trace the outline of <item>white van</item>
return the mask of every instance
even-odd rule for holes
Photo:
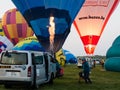
[[[27,86],[29,87],[31,86],[35,88],[38,88],[40,84],[47,83],[49,82],[52,83],[54,78],[56,77],[56,62],[54,61],[55,59],[48,53],[43,52],[29,51],[3,51],[2,53],[1,51],[0,62],[0,84],[5,84],[3,85],[7,88],[14,85],[18,84],[18,85],[22,84]]]

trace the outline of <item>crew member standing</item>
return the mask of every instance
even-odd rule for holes
[[[82,60],[82,64],[84,76],[85,83],[92,83],[92,82],[89,77],[90,73],[90,68],[88,63],[84,57]]]

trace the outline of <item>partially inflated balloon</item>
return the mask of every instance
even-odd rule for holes
[[[12,40],[11,41],[14,45],[18,43],[18,41],[19,41],[29,36],[33,36],[33,34],[34,34],[32,30],[28,25],[26,21],[19,11],[18,10],[14,8],[15,9],[11,9],[7,11],[6,11],[2,18],[2,25],[4,32],[8,39]]]
[[[4,31],[3,31],[1,19],[0,20],[0,36],[4,36]]]
[[[52,51],[54,53],[58,51],[58,50],[62,48],[62,46],[70,31],[71,25],[78,12],[83,4],[85,0],[34,0],[12,0],[13,2],[25,18],[29,24],[33,29],[33,30],[39,41],[42,45],[48,51]]]
[[[103,31],[111,15],[115,9],[118,4],[120,0],[86,0],[83,6],[75,19],[74,24],[77,30],[84,45],[85,50],[87,54],[93,54],[96,46]]]
[[[69,51],[64,49],[60,49],[57,53],[56,51],[56,58],[58,62],[61,66],[63,66],[67,63],[77,63],[77,60],[75,56]]]
[[[113,42],[110,48],[107,50],[105,63],[104,66],[107,71],[115,71],[120,72],[120,34]]]
[[[13,47],[13,45],[11,41],[5,36],[0,36],[0,52],[6,50],[11,50]]]
[[[59,51],[55,53],[56,57],[56,59],[61,66],[64,66],[66,61],[65,55],[64,54],[63,49],[60,49]]]
[[[16,44],[13,48],[13,50],[25,50],[38,51],[46,51],[44,49],[40,44],[38,40],[35,36],[31,36],[33,37],[28,37],[22,40]]]

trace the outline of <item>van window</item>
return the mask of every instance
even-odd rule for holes
[[[43,64],[43,56],[35,56],[35,63],[38,64]]]
[[[1,62],[0,63],[3,64],[16,65],[20,65],[27,64],[28,63],[27,58],[27,54],[25,53],[10,53],[9,52],[10,56],[6,56],[5,53],[2,53]]]
[[[54,63],[57,61],[51,56],[50,57],[50,61]]]

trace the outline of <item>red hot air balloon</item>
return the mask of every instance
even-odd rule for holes
[[[111,15],[115,9],[118,4],[120,0],[86,0],[84,4],[74,21],[74,24],[78,33],[79,33],[81,39],[84,45],[84,48],[87,54],[93,54],[96,46],[103,31]]]
[[[32,34],[34,34],[32,30],[28,25],[25,19],[24,18],[16,8],[12,9],[11,9],[7,11],[6,11],[2,18],[2,26],[6,37],[10,40],[11,40],[11,41],[15,46],[18,42],[19,41],[27,37],[32,36],[34,35]]]

